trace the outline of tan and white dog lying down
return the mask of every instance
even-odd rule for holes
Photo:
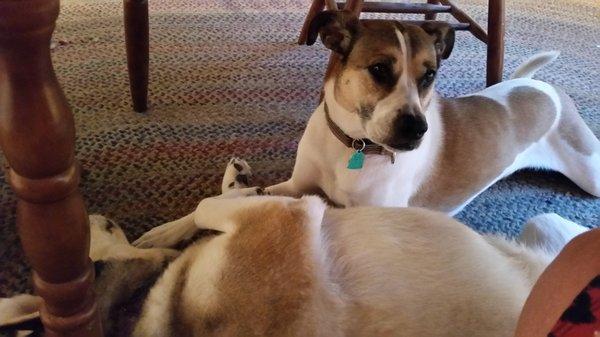
[[[307,194],[325,194],[334,204],[346,206],[417,206],[454,214],[496,181],[520,169],[529,167],[554,170],[562,173],[591,195],[600,196],[600,142],[582,120],[573,101],[558,87],[531,78],[537,70],[557,57],[558,52],[549,52],[536,55],[519,67],[511,79],[470,95],[456,98],[442,98],[435,93],[434,82],[441,59],[449,58],[454,42],[454,32],[447,24],[431,22],[419,26],[392,21],[357,20],[349,13],[326,11],[316,16],[310,27],[308,45],[313,44],[319,32],[324,45],[342,58],[325,79],[323,101],[310,118],[298,147],[294,171],[289,181],[266,188],[270,194],[298,197]],[[348,169],[349,165],[359,167],[362,161],[363,169]],[[362,147],[364,156],[356,154]]]
[[[201,240],[191,245],[165,269],[148,294],[133,333],[133,337],[286,336],[336,336],[511,337],[523,304],[539,274],[570,239],[586,229],[555,215],[543,215],[530,220],[518,241],[511,241],[495,236],[480,235],[444,214],[417,208],[362,208],[328,209],[320,198],[308,195],[300,199],[278,196],[247,196],[257,194],[257,188],[232,189],[221,196],[202,200],[193,214],[157,228],[172,244],[201,229],[212,229],[222,233]],[[92,257],[103,260],[104,267],[97,277],[97,291],[105,327],[113,304],[124,300],[176,255],[172,250],[160,248],[143,249],[130,246],[120,228],[99,217],[92,217]],[[0,325],[4,319],[0,300]],[[141,246],[151,245],[142,238]]]

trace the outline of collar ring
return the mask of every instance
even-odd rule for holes
[[[366,144],[364,140],[362,139],[353,139],[351,144],[353,149],[359,152],[364,150],[366,148]],[[358,144],[358,148],[357,146]]]

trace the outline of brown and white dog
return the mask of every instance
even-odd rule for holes
[[[554,170],[562,173],[591,195],[600,196],[600,143],[578,114],[575,104],[562,90],[550,84],[530,78],[537,69],[557,58],[558,52],[540,53],[520,66],[511,79],[470,95],[456,98],[442,98],[435,94],[434,82],[441,60],[450,56],[454,42],[454,32],[447,24],[430,22],[419,26],[392,21],[372,20],[358,20],[348,13],[327,11],[318,15],[311,23],[308,44],[313,44],[319,32],[324,45],[336,53],[340,59],[325,80],[323,101],[311,117],[299,145],[293,174],[287,182],[266,188],[270,194],[293,196],[320,193],[338,205],[417,206],[454,214],[496,181],[520,169],[528,167]],[[348,169],[349,159],[366,145],[363,169]]]
[[[518,316],[533,284],[541,272],[561,248],[574,236],[585,229],[555,215],[538,216],[528,223],[518,242],[479,234],[441,213],[415,208],[362,208],[328,209],[321,198],[310,196],[300,199],[278,196],[255,196],[257,188],[229,190],[219,197],[202,200],[193,214],[156,228],[172,238],[164,242],[176,243],[190,233],[203,229],[212,229],[221,233],[193,244],[171,262],[148,293],[133,332],[133,337],[247,337],[252,336],[301,337],[372,336],[427,337],[469,336],[476,337],[509,337],[513,335]],[[109,327],[109,310],[162,270],[165,262],[177,255],[173,251],[161,248],[143,249],[130,246],[119,227],[98,216],[91,219],[92,233],[92,256],[103,261],[96,288],[105,325]],[[0,323],[24,320],[33,315],[40,300],[33,297],[18,297],[0,302]],[[225,186],[234,181],[228,178],[238,175],[230,163]],[[148,245],[143,239],[137,245]]]

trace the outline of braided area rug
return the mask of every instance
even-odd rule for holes
[[[219,193],[221,175],[229,158],[234,155],[247,159],[254,169],[256,183],[266,185],[284,180],[291,172],[297,143],[307,119],[316,106],[328,53],[322,45],[298,46],[295,42],[309,4],[308,0],[231,1],[225,0],[150,0],[151,42],[150,112],[145,114],[134,113],[130,106],[123,37],[121,1],[111,0],[82,1],[64,0],[54,39],[53,59],[57,74],[74,112],[77,130],[77,155],[83,167],[82,191],[90,213],[101,213],[115,219],[132,240],[152,227],[190,212],[201,198]],[[541,50],[557,49],[563,53],[556,62],[540,71],[536,77],[564,87],[577,103],[582,114],[597,136],[600,132],[600,6],[597,0],[508,0],[507,4],[506,77],[527,57]],[[514,236],[528,217],[544,212],[555,212],[587,226],[600,226],[600,200],[587,195],[561,175],[547,172],[526,172],[517,174],[496,184],[472,202],[458,217],[477,230],[484,232],[499,232]],[[29,290],[28,272],[15,230],[15,198],[2,176],[0,180],[0,297]],[[484,88],[485,46],[468,33],[459,33],[453,55],[443,65],[437,85],[442,95],[455,96]],[[462,8],[486,27],[486,0],[461,0]]]

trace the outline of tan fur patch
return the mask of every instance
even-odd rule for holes
[[[234,220],[240,227],[230,240],[227,249],[227,263],[224,268],[222,278],[216,286],[219,298],[219,307],[208,316],[198,317],[198,313],[183,313],[183,325],[196,336],[271,336],[276,337],[295,336],[295,324],[300,318],[307,303],[313,295],[314,282],[310,252],[309,232],[306,228],[306,215],[300,207],[287,206],[277,202],[271,202],[257,208],[241,211]]]
[[[558,127],[558,132],[563,139],[576,151],[586,156],[590,156],[595,152],[600,151],[598,147],[598,141],[593,133],[587,126],[579,114],[576,106],[572,99],[562,90],[557,88],[562,105],[561,118]]]
[[[489,98],[477,95],[443,100],[441,102],[441,115],[444,127],[444,137],[439,156],[433,166],[433,171],[423,184],[423,188],[409,200],[409,206],[426,206],[445,211],[450,211],[463,204],[477,191],[481,191],[513,163],[517,155],[523,151],[533,142],[537,140],[548,131],[556,117],[554,105],[551,98],[542,92],[528,87],[517,87],[508,96],[508,108]]]
[[[428,34],[422,29],[413,25],[406,25],[404,34],[408,42],[411,54],[409,69],[412,77],[418,85],[419,81],[425,74],[428,69],[436,69],[440,66],[437,62],[437,57],[434,45],[434,37]],[[431,85],[427,88],[423,88],[419,90],[419,94],[423,111],[426,111],[430,103],[434,89],[434,85]]]
[[[522,148],[539,139],[542,135],[546,133],[555,121],[557,115],[555,106],[550,97],[544,93],[534,88],[524,86],[522,87],[516,87],[509,93],[508,102],[511,118],[511,125],[514,130],[515,141],[511,143],[506,144],[507,146],[516,145]]]

